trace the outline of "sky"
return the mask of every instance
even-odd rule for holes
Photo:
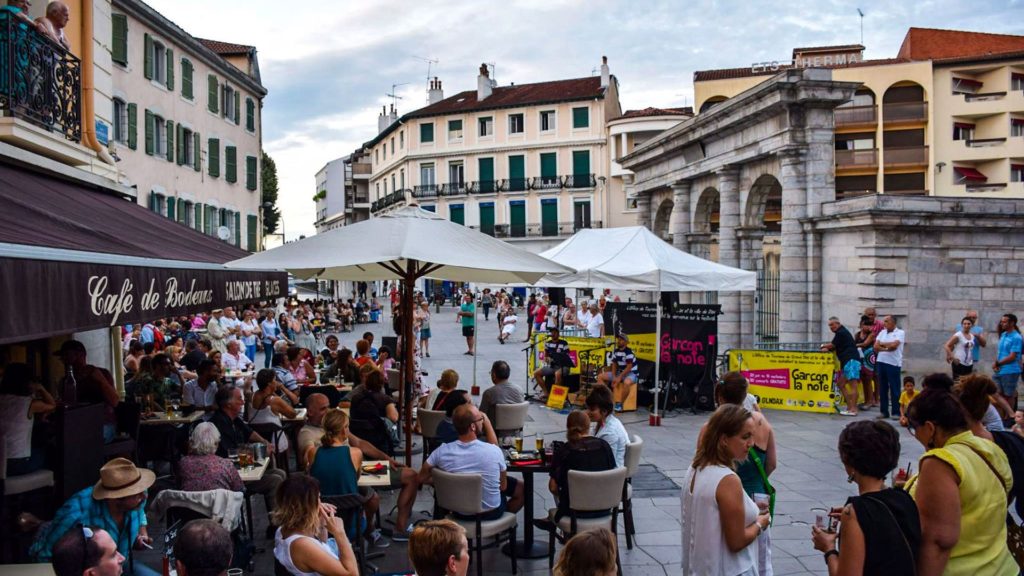
[[[250,45],[257,47],[263,84],[268,90],[262,116],[263,148],[277,163],[280,187],[279,200],[287,240],[315,233],[314,174],[329,161],[346,155],[377,134],[377,117],[394,86],[400,115],[425,106],[427,74],[441,78],[446,96],[475,88],[480,63],[493,63],[499,85],[582,77],[596,74],[602,55],[608,56],[611,73],[618,78],[622,109],[693,105],[693,71],[748,66],[754,62],[788,59],[793,47],[860,43],[862,9],[865,58],[894,58],[908,27],[950,28],[993,33],[1024,34],[1024,0],[920,0],[912,2],[849,0],[773,1],[703,0],[679,1],[541,0],[465,1],[325,0],[145,0],[193,36]]]

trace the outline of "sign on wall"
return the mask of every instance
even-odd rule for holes
[[[837,396],[833,384],[834,373],[838,366],[833,352],[807,352],[752,350],[734,350],[728,352],[729,371],[740,371],[748,380],[750,393],[756,395],[761,407],[796,411],[830,413],[834,411]]]

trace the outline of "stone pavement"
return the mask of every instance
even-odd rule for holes
[[[772,529],[774,573],[779,575],[800,574],[826,574],[821,555],[811,545],[809,523],[813,523],[812,508],[841,505],[853,492],[835,449],[839,431],[853,418],[772,410],[764,412],[775,428],[779,465],[771,479],[778,490],[775,522]],[[680,570],[680,502],[677,494],[670,497],[634,498],[634,514],[637,533],[633,550],[627,550],[620,521],[620,552],[624,575],[678,574]],[[694,453],[697,434],[708,414],[671,413],[664,418],[662,427],[648,427],[647,413],[643,410],[620,417],[628,430],[645,438],[642,462],[653,466],[680,485]],[[431,357],[422,360],[422,368],[430,374],[425,379],[433,385],[443,369],[453,368],[460,373],[460,388],[469,389],[472,384],[473,357],[465,355],[465,341],[455,320],[455,309],[445,305],[432,321]],[[486,323],[480,315],[476,375],[482,390],[491,384],[488,375],[491,362],[504,358],[512,367],[512,383],[525,385],[524,330],[504,346],[497,342],[498,329],[494,316]],[[525,433],[529,437],[539,432],[551,436],[564,433],[564,416],[538,405],[532,405]],[[372,561],[385,573],[410,569],[403,543],[392,543],[384,557]],[[484,551],[485,574],[511,574],[509,558],[492,549]],[[374,331],[378,345],[382,335],[391,335],[389,323],[357,326],[356,332],[339,335],[343,344],[352,348],[363,331]],[[256,541],[261,550],[256,559],[257,574],[273,575],[272,542],[261,538]],[[537,514],[555,505],[543,479],[537,478],[534,497]],[[917,459],[924,450],[908,433],[903,430],[901,463]],[[519,570],[527,574],[548,574],[547,559],[520,560]],[[432,490],[424,487],[416,501],[414,519],[426,517],[421,512],[432,510]],[[266,522],[261,499],[253,499],[259,536]],[[382,495],[383,513],[394,505],[394,495]],[[420,466],[419,455],[413,457],[414,466]],[[525,521],[520,512],[520,536]],[[878,415],[874,410],[863,417]]]

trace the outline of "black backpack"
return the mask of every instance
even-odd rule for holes
[[[1024,518],[1024,438],[1014,432],[1008,431],[996,431],[992,433],[994,442],[1001,448],[1007,457],[1012,473],[1013,481],[1009,496],[1014,501],[1014,506],[1018,516]]]

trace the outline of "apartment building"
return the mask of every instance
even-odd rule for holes
[[[316,217],[315,224],[317,233],[362,221],[368,219],[371,205],[368,191],[371,166],[369,154],[361,147],[347,156],[330,161],[316,173],[314,201],[316,205]]]
[[[247,250],[255,251],[262,245],[260,173],[262,100],[267,92],[261,83],[255,47],[195,38],[140,0],[112,0],[110,48],[112,85],[109,139],[124,181],[138,190],[138,201],[162,215]]]
[[[833,80],[862,83],[852,99],[835,110],[835,187],[837,199],[875,193],[913,195],[1024,198],[1024,37],[964,31],[909,28],[898,53],[894,58],[863,60],[863,45],[794,48],[790,62],[760,62],[744,68],[699,71],[694,74],[695,105],[701,112],[769,79],[785,69],[815,67],[831,68]]]
[[[611,205],[608,121],[621,116],[617,82],[604,59],[599,76],[525,84],[498,86],[486,64],[480,66],[476,90],[464,91],[445,99],[440,79],[431,81],[428,106],[399,117],[393,109],[380,114],[378,136],[365,144],[372,166],[369,184],[373,215],[378,215],[413,201],[452,220],[535,251],[543,250],[582,228],[609,226],[631,218],[619,185],[620,200]]]

